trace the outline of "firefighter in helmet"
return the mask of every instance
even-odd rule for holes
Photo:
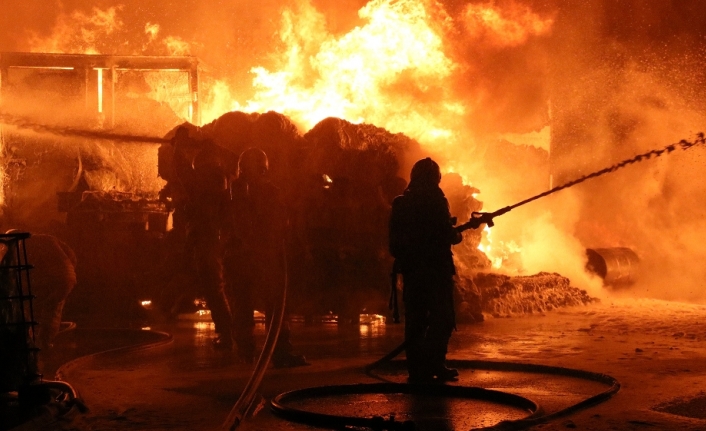
[[[405,314],[405,336],[408,372],[410,381],[421,382],[437,379],[441,381],[456,380],[459,371],[445,366],[448,342],[455,327],[455,319],[453,299],[455,269],[451,248],[462,241],[461,231],[455,227],[450,214],[448,201],[440,187],[441,174],[439,165],[429,157],[417,162],[412,168],[410,182],[403,194],[394,199],[389,223],[389,240],[390,252],[396,261],[395,266],[403,278]]]
[[[232,349],[231,316],[224,289],[220,238],[226,218],[228,202],[227,178],[221,165],[218,149],[212,141],[197,141],[182,133],[177,133],[174,152],[174,161],[176,176],[184,193],[183,215],[186,233],[185,247],[186,255],[195,266],[198,284],[197,293],[205,299],[215,326],[217,337],[214,341],[215,348]]]
[[[280,301],[286,279],[285,246],[288,228],[288,220],[279,189],[268,180],[269,161],[266,154],[261,149],[249,148],[239,156],[237,177],[230,185],[231,200],[230,207],[231,230],[225,253],[225,271],[227,287],[230,296],[236,342],[239,354],[244,361],[252,363],[255,353],[253,310],[257,308],[265,312],[267,327],[271,324],[276,304]],[[288,325],[284,322],[272,359],[275,367],[287,367],[307,364],[304,357],[292,353]]]

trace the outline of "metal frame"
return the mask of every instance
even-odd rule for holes
[[[176,71],[187,72],[189,76],[189,85],[191,96],[191,122],[197,125],[201,123],[198,92],[199,92],[198,58],[191,56],[170,57],[164,56],[130,56],[108,55],[68,54],[38,53],[14,52],[0,52],[0,102],[2,98],[2,87],[7,81],[9,69],[14,68],[63,69],[85,70],[86,78],[86,98],[88,102],[88,80],[90,71],[95,70],[98,75],[103,77],[103,70],[109,70],[109,91],[111,103],[111,125],[114,125],[115,101],[114,95],[117,70],[168,71]]]

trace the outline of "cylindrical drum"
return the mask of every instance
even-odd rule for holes
[[[616,287],[629,285],[635,283],[638,277],[640,260],[636,253],[629,248],[623,247],[617,247],[613,248],[605,248],[587,249],[586,252],[588,260],[586,267],[588,271],[596,274],[603,279],[604,285]]]

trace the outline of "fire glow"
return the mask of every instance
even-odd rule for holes
[[[445,91],[443,86],[456,66],[444,52],[442,38],[431,25],[431,19],[424,3],[416,1],[403,1],[395,2],[374,0],[359,11],[360,18],[368,22],[335,39],[326,32],[321,22],[323,18],[312,7],[303,7],[302,14],[286,9],[283,14],[283,27],[280,33],[281,40],[285,47],[285,56],[281,69],[274,72],[260,66],[251,69],[255,76],[253,84],[257,91],[253,99],[242,105],[236,103],[234,108],[248,112],[273,109],[291,117],[307,130],[326,117],[334,116],[358,123],[362,122],[376,124],[394,132],[402,132],[417,139],[432,142],[448,139],[453,135],[451,126],[457,115],[466,112],[463,104]],[[416,104],[410,93],[432,96],[433,100],[425,104]],[[390,91],[399,84],[405,87],[400,91]]]
[[[498,140],[545,150],[568,135],[585,137],[586,145],[561,161],[552,153],[552,167],[573,175],[643,151],[643,146],[657,147],[690,133],[703,119],[691,102],[695,90],[689,76],[669,70],[686,70],[676,52],[673,65],[654,48],[654,58],[640,56],[647,46],[668,46],[655,39],[646,45],[598,37],[603,20],[608,33],[620,31],[617,24],[602,15],[599,0],[582,5],[557,4],[543,5],[520,1],[475,2],[457,6],[431,0],[371,0],[356,12],[358,17],[338,26],[328,3],[303,0],[262,6],[262,15],[248,23],[247,5],[222,6],[243,13],[243,22],[233,37],[219,37],[216,14],[207,20],[216,30],[197,28],[209,38],[178,33],[176,24],[141,15],[127,7],[115,6],[102,9],[87,5],[81,10],[59,12],[52,26],[30,34],[18,51],[162,55],[197,55],[205,67],[200,92],[203,124],[211,121],[228,111],[262,112],[273,110],[289,116],[304,133],[323,118],[334,116],[356,123],[370,123],[412,137],[441,162],[444,171],[460,173],[465,183],[479,187],[487,210],[493,210],[543,190],[515,191],[525,175],[544,175],[548,186],[550,173],[514,160],[500,160],[507,170],[522,171],[516,177],[502,178],[480,158]],[[654,213],[641,202],[630,202],[618,224],[600,217],[604,204],[569,196],[554,218],[539,217],[539,212],[526,212],[523,219],[505,215],[480,246],[496,267],[506,268],[512,261],[525,271],[565,271],[554,262],[536,260],[546,254],[548,240],[528,234],[528,228],[550,233],[557,243],[587,245],[602,239],[614,246],[639,244],[677,264],[679,256],[664,256],[665,251],[642,240],[642,231],[660,223],[644,219],[632,224],[630,214]],[[634,175],[628,183],[644,201],[660,201],[656,212],[665,216],[683,205],[663,192],[670,170],[665,166]],[[166,75],[147,78],[152,98],[171,107],[182,119],[191,119],[188,100],[188,84]],[[703,249],[682,232],[702,232],[702,226],[695,222],[690,227],[670,233],[682,247],[701,257]],[[585,48],[592,49],[629,59],[616,69],[609,58],[601,66],[594,63],[602,57]],[[645,28],[660,24],[660,8],[644,6]],[[617,184],[608,194],[623,206]],[[683,195],[697,195],[700,189],[687,186]],[[584,106],[607,106],[591,114]],[[548,87],[560,95],[550,101]],[[551,50],[541,42],[553,37]],[[556,131],[564,122],[569,132]],[[532,266],[522,261],[531,253]],[[228,59],[215,67],[216,57]],[[553,180],[563,184],[570,177]],[[591,19],[576,21],[588,13]],[[227,49],[216,45],[220,38]],[[185,89],[170,93],[173,86]],[[337,10],[352,6],[336,5]]]

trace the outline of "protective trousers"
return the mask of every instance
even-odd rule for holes
[[[453,279],[451,275],[442,274],[437,271],[419,269],[414,271],[403,273],[405,314],[405,333],[407,364],[410,377],[423,377],[432,376],[445,365],[448,343],[455,325],[455,318],[453,304]]]
[[[284,279],[283,273],[276,268],[264,268],[263,264],[271,263],[272,259],[268,260],[261,256],[258,260],[251,256],[245,256],[240,252],[226,253],[226,259],[224,263],[227,288],[231,306],[235,341],[237,345],[239,354],[246,362],[251,362],[254,358],[256,348],[254,333],[254,310],[258,309],[265,313],[265,324],[268,329],[277,307],[282,300],[282,283]],[[273,356],[273,360],[277,362],[278,356],[291,354],[293,348],[290,341],[290,331],[287,323],[283,322]]]
[[[214,323],[215,331],[224,343],[230,343],[232,335],[231,322],[231,314],[226,296],[224,290],[222,261],[220,255],[217,241],[210,241],[203,239],[193,242],[193,256],[198,278],[199,294],[204,297],[211,312],[211,317]]]

